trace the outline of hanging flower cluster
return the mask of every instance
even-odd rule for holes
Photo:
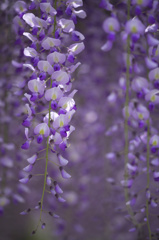
[[[124,137],[122,146],[118,144],[117,151],[121,152],[124,147],[125,163],[125,168],[124,177],[121,181],[121,185],[124,187],[126,204],[128,212],[128,217],[132,222],[134,226],[129,231],[131,232],[141,228],[142,226],[147,225],[149,239],[156,239],[157,235],[157,226],[151,226],[152,214],[158,205],[158,198],[155,197],[156,188],[151,183],[158,181],[158,129],[155,118],[158,111],[158,82],[159,78],[158,73],[158,47],[159,41],[157,37],[158,25],[158,1],[151,1],[124,1],[118,4],[112,4],[108,1],[103,1],[100,5],[112,14],[103,22],[103,28],[107,35],[107,42],[103,45],[102,50],[107,52],[114,48],[121,42],[120,47],[121,49],[120,54],[121,58],[119,63],[120,71],[119,83],[118,88],[114,89],[114,92],[109,95],[108,100],[110,104],[118,102],[121,102],[121,109],[123,104],[125,105],[123,109],[124,125],[121,119],[119,126],[119,117],[115,125],[108,130],[106,134],[108,136],[114,134],[113,132],[121,131],[121,126],[124,133]],[[110,153],[105,155],[109,159],[114,159],[118,155],[114,153]],[[140,180],[144,185],[145,196],[139,192],[144,188],[139,184]],[[121,7],[125,14],[121,15]],[[138,188],[134,189],[137,183]],[[116,114],[120,114],[116,110]],[[121,157],[120,153],[117,157]],[[142,201],[137,199],[142,198]]]
[[[37,149],[32,156],[27,159],[28,164],[23,170],[27,173],[20,180],[21,183],[27,183],[35,174],[33,173],[35,164],[38,165],[38,160],[45,158],[44,182],[42,196],[37,208],[40,208],[40,218],[36,230],[41,222],[43,228],[45,224],[41,221],[45,192],[47,191],[55,196],[59,202],[65,202],[65,199],[61,197],[62,191],[48,166],[49,162],[53,162],[58,167],[61,174],[64,179],[69,179],[71,176],[63,168],[69,162],[61,154],[68,146],[68,139],[70,135],[75,128],[70,124],[72,118],[76,110],[75,102],[73,97],[77,90],[71,91],[73,78],[72,74],[81,63],[76,62],[77,55],[83,51],[84,47],[83,41],[84,37],[81,33],[75,30],[75,25],[77,21],[76,17],[85,18],[86,14],[83,10],[78,10],[83,4],[82,0],[71,0],[62,2],[55,0],[54,2],[50,1],[43,1],[39,2],[33,1],[28,5],[24,1],[19,1],[15,3],[14,7],[18,15],[16,23],[21,35],[25,36],[28,40],[29,45],[25,47],[23,52],[26,60],[22,68],[29,68],[32,72],[29,79],[25,81],[26,85],[23,88],[25,98],[22,99],[25,101],[26,113],[23,122],[25,129],[26,142],[22,144],[21,149],[33,151],[31,148],[36,146]],[[24,214],[28,213],[28,210],[21,213]],[[54,213],[49,211],[50,216]],[[40,11],[40,16],[36,15]],[[54,157],[53,161],[49,159]],[[54,214],[55,217],[58,215]]]
[[[1,34],[3,35],[3,39],[1,39],[1,54],[0,71],[1,75],[0,80],[0,127],[0,215],[2,215],[6,206],[13,203],[25,203],[24,194],[29,192],[28,187],[19,182],[17,177],[19,174],[19,169],[21,165],[21,153],[19,149],[18,145],[21,141],[21,129],[17,127],[19,124],[17,120],[17,110],[20,104],[17,97],[14,94],[14,82],[13,84],[14,68],[10,65],[11,57],[14,55],[12,51],[12,47],[10,47],[14,45],[14,38],[9,34],[11,29],[10,20],[13,17],[14,11],[13,9],[8,10],[9,5],[8,2],[2,1],[0,4],[1,13],[0,16],[0,20],[2,29]],[[19,139],[15,139],[15,135],[19,134]],[[13,0],[9,3],[13,4]]]

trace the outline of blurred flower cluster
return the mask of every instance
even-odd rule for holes
[[[0,200],[1,238],[5,240],[23,239],[92,240],[146,240],[159,240],[159,229],[158,225],[159,213],[159,129],[158,125],[159,103],[159,4],[158,0],[100,0],[26,0],[22,1],[2,0],[0,4],[1,41],[0,82],[0,114]]]

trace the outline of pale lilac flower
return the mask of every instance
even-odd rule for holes
[[[41,123],[37,125],[34,129],[34,133],[36,134],[45,135],[43,136],[48,137],[50,133],[50,130],[47,124],[45,123]]]
[[[151,137],[150,140],[150,144],[155,147],[159,147],[159,136],[157,135],[155,135]]]
[[[30,91],[34,93],[35,92],[36,93],[40,93],[42,95],[44,92],[45,86],[44,82],[43,82],[38,79],[32,79],[34,80],[30,80],[28,83],[28,87]]]
[[[47,90],[46,90],[45,94],[45,98],[47,101],[54,100],[59,100],[63,95],[63,94],[62,90],[58,87],[53,87],[55,88],[51,88]]]
[[[83,42],[79,43],[76,43],[69,46],[69,52],[71,52],[75,55],[76,55],[83,51],[85,47],[83,43]]]
[[[157,158],[155,158],[151,160],[151,164],[154,166],[158,167],[159,165],[159,159]]]
[[[72,20],[68,20],[63,18],[59,20],[59,24],[64,32],[69,33],[73,31],[74,31],[75,27],[74,22]]]
[[[62,166],[58,169],[60,169],[61,174],[64,179],[67,179],[71,178],[71,175],[66,172],[63,168]]]
[[[145,29],[145,33],[150,33],[148,32],[154,33],[152,32],[157,32],[158,27],[157,24],[153,23],[155,24],[152,24],[146,27],[148,28]]]
[[[56,181],[54,181],[55,190],[57,194],[62,194],[63,192],[63,191]]]
[[[150,46],[155,46],[159,44],[159,40],[155,38],[150,34],[148,34],[147,37],[147,41]]]
[[[69,120],[67,116],[67,115],[62,114],[58,116],[53,123],[53,126],[55,129],[66,126],[69,122]]]
[[[140,91],[148,88],[148,83],[147,79],[139,76],[137,77],[135,77],[132,82],[132,88],[135,92],[139,92]]]
[[[55,121],[55,120],[59,115],[55,112],[50,112],[50,119],[51,121]],[[43,120],[47,125],[49,121],[49,113],[47,114],[46,115],[43,119]]]
[[[64,97],[60,98],[60,99],[58,103],[58,106],[63,108],[64,109],[68,112],[69,111],[75,106],[75,102],[73,98],[69,97]]]
[[[74,108],[73,110],[71,110],[66,113],[66,118],[69,120],[67,121],[71,121],[71,120],[75,112]]]
[[[127,179],[129,180],[121,180],[121,185],[124,187],[131,188],[132,184],[133,184],[133,180],[131,179]]]
[[[76,72],[74,71],[82,64],[79,62],[74,65],[71,65],[70,69],[70,73]]]
[[[13,24],[14,31],[18,33],[19,29],[19,28],[24,29],[25,29],[25,24],[23,20],[18,16],[16,16],[13,20],[14,26]]]
[[[34,164],[38,156],[36,155],[38,154],[34,154],[33,156],[27,159],[28,163],[30,164]]]
[[[159,94],[159,90],[154,89],[152,90],[151,90],[146,94],[145,99],[146,101],[150,101],[156,104],[159,103],[159,97],[158,92]]]
[[[31,33],[27,32],[24,32],[23,35],[27,37],[27,38],[33,42],[37,41],[36,37],[34,37]]]
[[[34,165],[31,164],[27,165],[24,169],[23,167],[23,171],[27,172],[31,172],[33,167],[33,166]]]
[[[133,110],[132,114],[135,119],[138,120],[147,120],[149,117],[149,112],[146,107],[140,104],[137,108]]]
[[[47,24],[45,20],[42,19],[37,17],[32,13],[27,13],[23,15],[23,18],[26,23],[32,27],[45,28],[47,28]]]
[[[127,163],[127,166],[128,170],[129,170],[134,173],[136,173],[136,172],[138,168],[136,165],[133,165],[129,163]]]
[[[53,73],[53,69],[49,62],[48,61],[44,61],[40,60],[38,63],[38,69],[43,72],[47,72],[51,75]]]
[[[106,52],[111,50],[113,45],[112,41],[110,41],[108,40],[101,48],[101,50]]]
[[[53,47],[56,46],[60,46],[61,42],[61,40],[49,37],[47,37],[47,38],[43,40],[42,44],[41,44],[44,49],[48,50]]]
[[[38,17],[34,17],[36,18],[33,18],[34,26],[41,28],[47,28],[47,22],[44,20]]]
[[[23,20],[29,25],[31,26],[29,27],[34,27],[35,25],[34,20],[35,22],[35,15],[32,13],[27,13],[23,15]]]
[[[45,3],[40,3],[40,9],[44,12],[48,13],[52,16],[56,15],[57,13],[57,11],[52,7],[50,3],[47,3],[43,2]]]
[[[159,172],[155,171],[153,174],[154,180],[158,182],[159,180]]]
[[[69,0],[65,3],[71,5],[75,8],[83,6],[83,1],[81,0]]]
[[[50,54],[47,56],[47,61],[52,65],[55,63],[59,63],[63,64],[66,60],[66,55],[62,53],[56,52],[54,52]]]
[[[14,8],[17,13],[23,13],[27,11],[27,6],[25,2],[23,1],[18,1],[14,4]]]
[[[125,29],[127,33],[137,34],[138,33],[140,35],[144,34],[145,28],[145,27],[141,21],[136,17],[133,17],[135,18],[129,20],[126,24]]]
[[[51,78],[54,80],[55,80],[60,84],[66,84],[69,80],[69,76],[65,71],[61,70],[57,71],[56,71],[52,74]]]
[[[151,81],[155,80],[159,80],[159,68],[158,67],[154,69],[149,72],[149,78]]]
[[[31,173],[30,175],[19,180],[19,182],[26,184],[32,177]]]
[[[104,31],[108,33],[113,32],[118,32],[120,29],[120,25],[117,19],[113,17],[109,17],[111,18],[108,18],[104,21],[103,26]]]
[[[23,64],[23,67],[29,68],[33,73],[35,71],[35,69],[31,64],[25,63],[27,64]]]
[[[73,13],[78,17],[83,19],[86,18],[86,14],[84,10],[73,10]]]
[[[132,0],[132,4],[136,4],[142,6],[142,7],[146,7],[150,2],[150,0]]]
[[[51,135],[49,139],[51,145],[52,140],[54,144],[58,145],[62,143],[63,141],[62,137],[61,136],[58,132],[55,132],[55,135]]]
[[[158,206],[157,201],[156,201],[153,199],[151,199],[151,205],[153,208]]]
[[[57,195],[57,197],[58,201],[62,203],[66,202],[66,200],[60,196]]]
[[[33,57],[32,58],[37,56],[38,55],[37,51],[33,48],[28,47],[24,49],[24,55],[29,57]]]
[[[146,65],[148,69],[153,69],[158,67],[158,64],[152,60],[150,59],[152,58],[146,57],[145,59]]]
[[[57,156],[61,166],[66,166],[68,164],[68,160],[63,157],[59,154]]]

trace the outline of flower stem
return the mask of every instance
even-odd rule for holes
[[[130,66],[130,35],[128,35],[127,40],[127,51],[126,68],[127,66],[126,73],[126,94],[125,105],[125,109],[126,113],[124,126],[125,142],[125,151],[124,149],[125,155],[125,165],[124,178],[126,184],[128,181],[128,171],[127,166],[128,162],[129,144],[128,122],[129,112],[128,114],[129,96],[129,90],[130,74],[129,70]],[[129,203],[129,196],[128,189],[129,188],[125,187],[125,198],[127,210],[132,219],[134,225],[137,227],[139,226],[137,222],[134,218],[134,214]],[[128,0],[128,17],[127,15],[128,21],[130,18],[130,0]]]
[[[40,203],[41,201],[40,215],[39,222],[37,226],[37,229],[41,221],[42,216],[43,208],[44,197],[46,189],[46,182],[48,171],[47,173],[48,165],[48,161],[49,161],[48,157],[49,153],[49,135],[47,138],[46,154],[45,170],[44,175],[44,179],[43,190],[41,199]],[[49,111],[48,125],[50,128],[51,114],[51,100],[49,103],[49,108],[48,112]],[[56,14],[54,17],[54,27],[53,36],[55,35],[56,23]],[[54,5],[55,10],[57,6],[57,0],[55,0]],[[52,79],[50,83],[50,89],[52,86]]]
[[[150,166],[149,161],[150,149],[149,145],[150,137],[150,124],[148,119],[147,121],[147,189],[149,189],[150,182],[149,169]],[[149,234],[149,238],[150,240],[152,239],[151,234],[151,230],[149,220],[149,201],[147,198],[146,203],[146,211],[147,225]]]

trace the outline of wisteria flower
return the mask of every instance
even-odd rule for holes
[[[54,80],[55,80],[60,84],[66,84],[69,80],[69,76],[65,71],[61,70],[57,71],[56,71],[52,74],[51,78]]]
[[[145,97],[146,101],[150,101],[156,104],[159,103],[159,97],[158,92],[159,94],[159,90],[154,89],[154,90],[149,91],[146,95]]]
[[[39,135],[37,139],[37,142],[40,144],[43,140],[43,136],[46,137],[48,137],[50,133],[50,130],[47,124],[45,123],[41,123],[39,124],[34,128],[34,132],[37,136],[38,133]]]
[[[42,95],[44,92],[45,86],[44,82],[43,82],[38,79],[32,79],[34,80],[30,80],[28,83],[28,87],[31,92],[36,93],[40,93]]]
[[[38,63],[38,67],[40,71],[49,73],[51,75],[53,73],[53,69],[49,62],[47,61],[40,60]]]
[[[59,100],[63,95],[63,94],[62,90],[58,87],[56,87],[48,89],[45,93],[45,98],[47,101],[54,100]]]
[[[155,80],[159,80],[159,68],[156,68],[152,70],[149,72],[149,78],[151,81]]]
[[[63,18],[61,20],[60,18],[59,24],[64,32],[68,33],[72,32],[75,28],[74,22],[72,20],[68,20]]]
[[[62,53],[56,52],[54,52],[50,54],[47,56],[47,61],[52,65],[56,63],[60,63],[63,64],[64,63],[66,59],[66,55]]]
[[[113,17],[109,17],[111,18],[108,18],[104,21],[103,26],[104,31],[107,33],[114,32],[118,32],[120,29],[120,25],[117,19]]]
[[[52,16],[56,15],[57,13],[57,11],[52,7],[50,3],[42,2],[44,3],[40,3],[40,7],[41,11],[48,13]]]
[[[45,50],[49,50],[51,48],[55,46],[59,46],[61,44],[61,40],[49,37],[47,37],[44,41],[43,39],[42,46]]]

